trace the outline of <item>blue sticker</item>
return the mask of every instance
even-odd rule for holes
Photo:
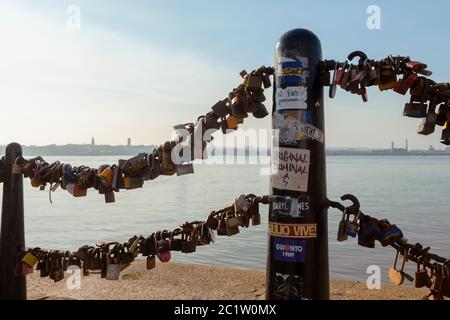
[[[305,263],[305,251],[306,241],[304,240],[292,239],[276,237],[273,237],[273,255],[275,260],[285,262],[296,262]]]
[[[293,60],[295,61],[286,61],[281,63],[281,65],[280,84],[281,88],[285,88],[289,86],[299,86],[302,81],[302,77],[301,77],[303,69],[303,65],[301,61],[297,61]]]

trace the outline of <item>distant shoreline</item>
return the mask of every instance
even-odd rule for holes
[[[29,146],[22,146],[24,157],[33,156],[78,156],[82,157],[87,156],[133,156],[140,153],[149,153],[156,147],[153,145],[119,145],[115,146],[109,145],[95,145],[85,144],[83,145],[70,144],[66,145]],[[326,156],[365,156],[369,157],[374,156],[392,156],[396,157],[401,156],[450,156],[450,150],[418,150],[396,149],[359,149],[331,148],[326,150]],[[209,155],[213,157],[224,155],[231,156],[235,155],[240,156],[255,156],[259,153],[260,156],[270,156],[270,150],[259,150],[252,148],[248,149],[230,148],[225,149],[217,148],[217,152],[214,148],[208,148]],[[5,146],[0,145],[0,154],[4,154],[5,150]]]

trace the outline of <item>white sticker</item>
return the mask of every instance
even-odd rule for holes
[[[310,150],[287,148],[277,148],[273,150],[272,163],[272,187],[279,189],[306,192],[308,189],[308,183],[310,159]]]
[[[307,87],[288,87],[284,89],[280,88],[277,88],[277,92],[276,99],[277,110],[296,109],[307,109]]]
[[[273,121],[274,129],[279,129],[279,142],[282,144],[296,144],[298,141],[310,138],[318,141],[323,144],[324,142],[324,133],[314,126],[307,122],[311,120],[307,118],[308,111],[298,111],[294,114],[293,112],[286,114],[275,113],[273,116]]]

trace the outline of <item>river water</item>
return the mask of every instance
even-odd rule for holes
[[[238,195],[244,193],[265,194],[269,193],[269,176],[260,173],[268,167],[267,160],[262,164],[195,164],[195,174],[181,177],[160,177],[146,184],[142,189],[116,193],[116,203],[105,205],[102,195],[91,189],[85,198],[74,198],[65,191],[60,189],[53,193],[53,204],[49,203],[47,192],[32,188],[28,179],[24,181],[26,236],[27,246],[39,246],[44,248],[75,249],[84,244],[94,244],[99,240],[112,240],[125,241],[134,234],[147,234],[162,229],[171,229],[186,221],[206,218],[209,212],[231,202]],[[328,198],[338,200],[344,193],[353,193],[359,197],[362,211],[378,218],[385,218],[398,225],[411,243],[419,242],[432,248],[434,252],[446,257],[450,257],[450,189],[450,166],[448,157],[335,157],[327,157]],[[266,261],[267,233],[267,206],[262,211],[262,225],[246,229],[234,237],[219,237],[213,245],[201,247],[193,254],[174,253],[172,260],[179,262],[196,263],[229,267],[264,270]],[[330,275],[338,278],[365,281],[367,266],[380,265],[382,272],[382,281],[388,281],[387,270],[395,257],[392,248],[382,248],[378,243],[375,249],[360,248],[354,238],[342,243],[336,241],[337,226],[341,217],[337,210],[329,210],[329,223]],[[97,166],[105,163],[114,164],[120,156],[109,157],[58,157],[61,162]],[[48,162],[55,161],[56,157],[45,157]],[[413,274],[415,266],[410,264],[409,269]]]

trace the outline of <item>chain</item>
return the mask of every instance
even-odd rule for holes
[[[32,158],[27,160],[22,157],[15,159],[12,169],[12,174],[22,174],[26,178],[30,178],[32,186],[44,190],[49,183],[49,197],[51,202],[51,193],[59,187],[66,190],[75,197],[86,196],[88,188],[93,188],[105,195],[105,202],[115,202],[114,193],[122,189],[134,189],[143,187],[144,181],[152,180],[161,175],[171,176],[177,174],[177,176],[194,173],[192,161],[206,158],[205,150],[208,142],[213,140],[211,134],[220,129],[225,135],[238,129],[239,124],[243,123],[251,112],[255,118],[265,118],[269,113],[263,104],[265,100],[264,89],[271,87],[270,77],[274,72],[273,68],[263,66],[249,73],[243,71],[239,74],[243,77],[243,82],[229,93],[228,97],[217,102],[206,115],[199,116],[195,123],[190,123],[174,126],[177,136],[173,141],[167,141],[154,149],[151,153],[141,153],[127,160],[119,160],[117,165],[103,165],[97,168],[93,168],[83,165],[75,167],[57,161],[50,164],[41,157]],[[0,158],[0,183],[5,180],[6,175],[4,158]]]
[[[397,285],[401,285],[405,280],[414,281],[415,287],[419,288],[424,287],[430,288],[430,294],[425,297],[427,299],[443,299],[444,296],[450,297],[450,260],[430,252],[430,247],[425,247],[419,243],[412,245],[404,237],[402,232],[396,225],[392,224],[386,219],[379,220],[363,213],[360,209],[360,204],[357,198],[352,195],[348,194],[341,197],[342,200],[350,200],[353,204],[347,207],[337,202],[327,200],[327,207],[332,207],[339,210],[344,214],[339,225],[337,240],[344,241],[351,237],[358,237],[358,244],[365,247],[374,248],[376,239],[380,242],[383,247],[390,246],[396,250],[396,256],[394,265],[389,271],[389,277],[391,282]],[[414,278],[404,271],[406,261],[411,261],[417,263],[417,270]],[[400,268],[397,265],[399,255],[403,262]]]
[[[100,270],[102,278],[117,280],[121,271],[125,268],[139,255],[147,257],[147,269],[154,269],[157,256],[161,262],[168,262],[171,257],[171,251],[179,251],[185,253],[192,253],[196,251],[196,247],[214,243],[215,234],[222,236],[232,236],[239,233],[240,228],[247,228],[251,225],[255,226],[260,224],[259,204],[269,204],[271,200],[269,196],[258,197],[253,194],[239,196],[234,202],[220,210],[212,211],[205,220],[201,221],[186,222],[171,231],[163,230],[153,233],[147,237],[135,235],[126,242],[122,243],[116,242],[99,242],[94,246],[84,245],[74,252],[61,250],[44,249],[37,247],[27,249],[18,253],[17,274],[21,276],[30,274],[35,266],[40,272],[40,277],[49,277],[56,282],[64,279],[64,272],[71,266],[82,268],[85,275],[89,275],[89,270]]]
[[[339,62],[333,60],[321,62],[322,85],[329,86],[329,97],[334,99],[337,86],[351,93],[360,95],[365,103],[368,99],[366,87],[377,86],[381,91],[392,90],[404,96],[409,90],[410,96],[410,102],[405,104],[403,115],[409,117],[423,119],[417,131],[418,134],[427,135],[434,133],[436,125],[444,127],[442,133],[440,142],[446,145],[450,145],[450,83],[437,83],[426,76],[431,76],[432,72],[428,70],[426,64],[416,61],[412,61],[409,57],[397,56],[391,56],[379,61],[368,59],[366,54],[360,51],[355,51],[348,56],[348,60],[359,58],[358,63],[354,64],[347,61]],[[330,76],[330,71],[333,71],[333,77]]]

